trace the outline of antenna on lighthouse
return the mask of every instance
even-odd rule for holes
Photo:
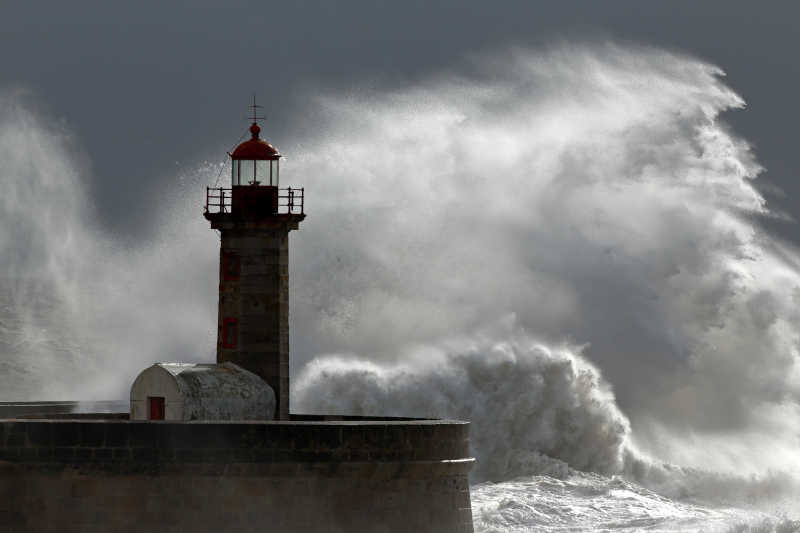
[[[252,108],[252,117],[249,118],[255,123],[259,119],[265,120],[266,116],[259,116],[257,113],[259,108],[263,108],[263,106],[256,104],[256,96],[254,92],[253,97],[253,104],[248,107]]]

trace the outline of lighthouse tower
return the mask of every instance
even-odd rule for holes
[[[277,149],[260,137],[259,117],[254,113],[250,139],[238,145],[230,155],[232,170],[230,188],[207,188],[205,215],[212,228],[220,232],[219,287],[217,352],[217,363],[232,362],[258,375],[274,390],[277,401],[275,419],[289,420],[289,352],[288,235],[305,218],[303,189],[279,188],[279,161],[281,156]]]

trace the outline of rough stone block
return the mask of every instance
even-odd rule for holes
[[[105,445],[109,447],[127,447],[129,444],[129,430],[130,424],[121,422],[119,423],[108,422],[103,424],[105,436]]]
[[[80,424],[80,446],[87,447],[99,447],[104,445],[105,437],[105,428],[103,422],[88,422]]]
[[[2,425],[4,425],[4,445],[10,447],[24,447],[27,443],[27,439],[26,424],[10,422]]]
[[[81,435],[81,423],[77,422],[58,422],[52,424],[52,431],[53,445],[57,447],[71,447],[80,445]]]
[[[202,447],[206,444],[202,434],[203,428],[193,424],[172,424],[165,427],[163,433],[163,443],[164,447],[171,450],[198,447]]]
[[[73,461],[75,454],[75,448],[69,447],[57,447],[53,449],[53,459],[60,462],[69,463]]]
[[[129,461],[132,456],[130,448],[116,448],[112,449],[113,459],[115,461]]]
[[[164,431],[159,428],[160,422],[141,422],[137,423],[130,423],[129,428],[129,445],[134,448],[147,448],[156,447],[161,444],[161,433]]]
[[[155,462],[159,458],[158,449],[156,448],[132,448],[132,460],[137,463],[141,464],[143,467],[147,468],[148,464]]]
[[[104,462],[110,461],[113,456],[112,450],[108,448],[96,448],[92,450],[92,456],[95,461]]]
[[[48,423],[31,423],[27,429],[28,438],[30,445],[38,447],[48,447],[52,445],[52,432],[51,430],[52,424]]]

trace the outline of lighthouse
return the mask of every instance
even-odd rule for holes
[[[260,137],[261,130],[254,113],[249,138],[230,153],[231,181],[228,187],[207,188],[205,217],[220,236],[217,362],[158,362],[142,370],[131,385],[129,412],[82,413],[78,402],[37,402],[0,405],[0,478],[13,481],[0,499],[0,530],[44,531],[58,524],[59,531],[86,531],[87,524],[96,530],[137,533],[147,524],[162,524],[192,532],[256,531],[271,523],[282,531],[411,531],[423,533],[473,533],[468,474],[472,466],[467,422],[447,420],[289,412],[288,235],[304,218],[303,189],[280,188],[279,151]],[[63,495],[54,506],[53,495]]]
[[[204,216],[220,235],[218,317],[216,359],[218,364],[231,362],[259,376],[273,389],[276,399],[275,419],[289,420],[289,272],[288,255],[289,231],[296,229],[304,218],[304,189],[280,188],[280,154],[275,147],[260,137],[261,130],[254,102],[252,123],[249,129],[251,138],[238,145],[230,155],[231,181],[229,188],[207,188]]]

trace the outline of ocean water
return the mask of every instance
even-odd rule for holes
[[[617,476],[607,477],[594,474],[577,472],[563,479],[546,476],[534,476],[498,483],[482,483],[472,487],[473,515],[476,532],[516,533],[536,531],[547,532],[607,531],[622,532],[650,531],[659,532],[735,532],[739,533],[794,532],[800,530],[800,522],[754,509],[720,506],[710,506],[665,497]]]
[[[762,170],[752,146],[725,123],[726,114],[750,112],[717,67],[697,58],[643,46],[597,42],[487,52],[406,87],[305,94],[297,110],[296,135],[281,142],[283,184],[306,187],[308,218],[291,238],[292,403],[294,412],[451,417],[471,420],[473,512],[477,531],[799,531],[800,339],[800,252],[764,229],[763,220],[784,216],[771,210],[757,183]],[[204,187],[227,174],[216,153],[170,177],[150,207],[153,225],[136,241],[109,234],[94,217],[89,184],[91,152],[58,120],[38,114],[26,93],[0,91],[0,171],[5,187],[0,199],[0,354],[0,401],[123,399],[137,371],[156,361],[210,361],[214,355],[218,239],[201,216]]]

